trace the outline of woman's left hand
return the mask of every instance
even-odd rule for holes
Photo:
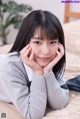
[[[47,74],[51,69],[52,71],[52,69],[58,62],[63,56],[64,54],[64,48],[62,44],[60,42],[59,45],[58,49],[56,53],[57,53],[56,57],[45,67],[43,69],[44,74]]]

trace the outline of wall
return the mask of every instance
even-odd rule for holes
[[[33,8],[35,10],[37,9],[48,10],[55,14],[59,19],[61,23],[63,23],[64,9],[64,4],[62,4],[60,0],[18,0],[17,3],[21,4],[19,3],[30,4]],[[12,30],[8,37],[8,41],[9,43],[14,41],[15,38],[17,34],[17,31],[16,30]]]
[[[66,4],[62,3],[61,4],[61,0],[13,0],[16,1],[20,4],[20,3],[29,4],[33,7],[34,10],[38,9],[47,10],[48,10],[55,14],[59,19],[61,23],[62,24],[63,24],[64,16],[64,5]],[[8,43],[10,43],[14,41],[18,31],[16,30],[12,30],[8,37]],[[80,11],[80,4],[78,4],[74,3],[76,4],[71,4],[71,9],[74,11]]]
[[[21,3],[29,4],[33,7],[34,11],[36,9],[48,10],[52,12],[58,17],[61,22],[62,23],[63,23],[64,9],[64,4],[61,3],[61,0],[19,0],[16,2]]]

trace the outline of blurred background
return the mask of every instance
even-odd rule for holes
[[[53,13],[58,17],[62,25],[65,23],[70,22],[76,20],[78,20],[80,16],[79,17],[80,13],[79,14],[80,10],[80,3],[69,3],[70,4],[69,8],[70,7],[68,11],[68,6],[65,6],[66,5],[65,0],[4,0],[0,0],[0,31],[1,29],[0,36],[0,45],[2,45],[12,43],[14,42],[16,36],[19,29],[21,23],[23,19],[21,18],[24,18],[27,14],[33,10],[39,9],[51,11]],[[72,17],[68,19],[68,13],[66,13],[70,10],[74,12],[79,13],[77,18],[74,18]],[[17,5],[15,4],[20,5],[24,5],[22,6],[14,7]],[[2,30],[4,30],[3,32],[2,34]],[[7,21],[4,20],[8,19],[7,20]],[[79,0],[74,0],[77,1]],[[22,15],[24,16],[19,16]],[[10,2],[12,1],[12,3]],[[66,4],[68,5],[68,3]],[[6,5],[7,3],[7,7]],[[3,9],[2,7],[3,5]],[[62,2],[63,1],[65,2]],[[22,8],[24,9],[21,9]]]

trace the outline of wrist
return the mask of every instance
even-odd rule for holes
[[[48,74],[50,72],[48,71],[44,71],[44,75]]]
[[[44,75],[48,74],[51,70],[44,70]]]

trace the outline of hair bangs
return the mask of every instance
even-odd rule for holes
[[[59,37],[57,30],[56,31],[55,27],[51,26],[51,27],[47,25],[43,25],[39,27],[40,36],[44,39],[45,38],[49,40],[59,39],[59,38],[58,35]]]

